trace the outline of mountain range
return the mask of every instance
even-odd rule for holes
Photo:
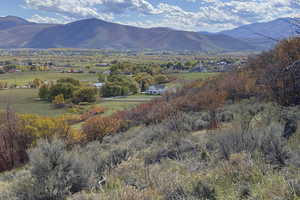
[[[280,18],[275,20],[267,22],[261,23],[257,23],[246,25],[236,28],[232,30],[223,31],[217,34],[224,34],[231,37],[238,39],[253,45],[260,50],[265,50],[270,48],[274,46],[280,40],[300,34],[300,18]]]
[[[274,41],[262,36],[273,34],[269,37],[273,37],[278,38],[278,35],[284,33],[280,38],[289,37],[292,33],[286,31],[288,22],[279,19],[268,23],[254,24],[227,31],[216,33],[195,32],[176,30],[168,28],[142,28],[108,22],[97,19],[87,19],[74,22],[67,24],[48,24],[34,23],[18,17],[10,16],[6,17],[0,17],[0,48],[89,48],[106,49],[129,50],[129,49],[140,50],[145,49],[182,51],[184,50],[206,52],[220,52],[249,51],[265,49],[275,44]]]

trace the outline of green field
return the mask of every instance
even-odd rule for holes
[[[185,73],[181,73],[171,74],[174,76],[181,79],[188,80],[190,80],[205,79],[215,76],[216,76],[220,73],[214,72],[189,72]]]
[[[118,111],[133,107],[139,103],[136,102],[103,102],[96,105],[98,105],[104,107],[106,110],[104,114],[106,116],[108,116]]]
[[[47,102],[38,100],[38,89],[10,89],[8,90],[0,90],[0,109],[6,109],[7,105],[10,105],[16,112],[20,113],[24,113],[37,114],[45,116],[56,116],[61,114],[68,113],[68,109],[57,109],[53,108],[52,104]],[[105,115],[109,115],[117,111],[128,108],[141,103],[137,101],[135,102],[131,100],[138,99],[143,99],[150,100],[154,97],[150,96],[135,95],[129,97],[116,99],[115,101],[103,101],[99,100],[93,105],[97,105],[105,107],[106,109]],[[126,99],[132,101],[127,102]],[[87,109],[90,106],[86,106]],[[123,100],[125,101],[118,101]]]
[[[60,78],[72,77],[81,81],[92,82],[97,82],[97,74],[81,73],[74,73],[72,74],[68,73],[48,72],[18,72],[14,73],[0,74],[0,81],[5,81],[9,83],[9,84],[24,85],[28,83],[36,78],[38,78],[45,81],[52,81],[56,80]]]
[[[209,78],[212,77],[219,75],[221,73],[209,72],[188,72],[184,73],[177,73],[171,74],[171,76],[176,77],[177,80],[171,82],[167,84],[167,87],[172,88],[176,87],[180,87],[185,84],[191,81],[200,80],[198,79],[204,80]]]
[[[36,89],[10,89],[8,90],[0,90],[0,109],[4,109],[7,107],[8,103],[16,112],[21,113],[32,113],[47,116],[53,116],[62,114],[67,111],[64,109],[54,109],[50,103],[45,102],[37,100],[38,96],[38,90]]]
[[[28,84],[28,83],[36,78],[38,78],[45,81],[54,81],[60,78],[72,77],[81,81],[88,82],[97,82],[97,74],[91,74],[87,73],[77,74],[75,73],[71,74],[67,73],[49,72],[16,72],[18,73],[14,73],[0,74],[0,81],[5,81],[9,83],[10,84],[23,85]],[[179,73],[173,74],[171,75],[181,79],[187,80],[191,80],[204,79],[218,75],[220,73],[208,73],[195,72],[191,73]]]

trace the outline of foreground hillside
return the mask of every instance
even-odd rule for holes
[[[10,172],[5,172],[0,175],[0,199],[33,200],[49,199],[54,200],[94,200],[98,199],[135,200],[161,200],[232,199],[256,199],[269,200],[280,199],[295,200],[300,199],[299,154],[300,135],[299,128],[299,76],[300,38],[283,41],[273,50],[249,59],[247,67],[205,80],[200,80],[187,84],[179,91],[167,93],[161,98],[109,116],[97,116],[85,122],[81,132],[73,132],[59,120],[46,134],[47,129],[38,130],[34,123],[28,125],[28,121],[9,110],[1,114],[0,120],[3,143],[0,147],[4,150],[1,159],[1,164],[15,168]]]
[[[126,132],[105,138],[103,142],[94,142],[82,147],[76,147],[70,152],[61,141],[40,142],[36,148],[30,152],[31,166],[14,172],[1,175],[1,195],[7,195],[5,199],[12,199],[16,196],[20,199],[61,199],[71,193],[76,193],[68,198],[76,200],[101,199],[124,199],[129,200],[154,199],[225,199],[297,199],[299,192],[299,176],[297,151],[299,132],[294,133],[288,140],[283,137],[284,127],[280,119],[284,116],[277,114],[281,108],[272,104],[260,104],[246,101],[242,103],[224,108],[217,114],[225,124],[217,130],[204,130],[209,122],[209,115],[205,112],[177,115],[155,125],[135,127]],[[295,112],[291,118],[298,121],[299,112]],[[252,126],[246,131],[240,126]],[[246,118],[257,118],[249,122]],[[285,112],[293,112],[286,108]],[[105,181],[98,184],[104,177]],[[251,117],[250,112],[255,113]]]

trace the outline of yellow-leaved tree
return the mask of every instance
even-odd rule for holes
[[[71,127],[68,123],[68,119],[64,116],[58,117],[45,117],[37,115],[31,114],[22,114],[24,115],[20,115],[20,122],[24,133],[32,138],[32,144],[35,144],[38,139],[50,139],[54,137],[63,139],[67,141],[73,142],[75,142],[71,140],[76,140],[76,142],[79,142],[83,136],[80,132],[73,129]]]
[[[55,96],[53,101],[52,102],[56,108],[60,108],[64,107],[65,103],[64,95],[62,94],[58,94],[60,95]]]

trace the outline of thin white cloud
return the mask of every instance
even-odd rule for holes
[[[94,8],[88,5],[93,5],[97,1],[91,0],[39,0],[25,0],[26,6],[29,8],[55,13],[72,16],[75,17],[95,17],[106,20],[111,20],[113,15],[105,13],[100,13]]]
[[[43,16],[36,14],[26,20],[37,23],[42,23],[59,24],[65,24],[76,20],[76,19],[61,15],[58,15],[58,17],[51,17]]]

